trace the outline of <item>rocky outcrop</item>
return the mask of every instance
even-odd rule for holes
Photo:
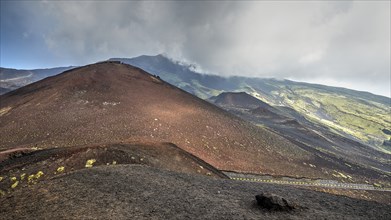
[[[269,193],[262,193],[260,194],[255,196],[257,201],[257,204],[261,207],[268,210],[273,211],[291,211],[298,208],[298,206],[293,202],[291,202],[282,197],[275,194]]]

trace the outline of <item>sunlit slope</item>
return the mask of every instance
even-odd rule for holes
[[[282,137],[265,129],[259,128],[230,114],[211,104],[171,85],[133,66],[110,62],[105,62],[77,68],[37,82],[0,96],[0,150],[37,147],[44,149],[59,147],[127,142],[147,143],[152,142],[167,142],[172,143],[219,169],[293,176],[305,176],[330,179],[334,177],[329,173],[334,170],[354,174],[359,173],[360,178],[369,176],[376,178],[382,174],[366,175],[370,170],[351,170],[340,165],[324,161],[328,166],[327,170],[315,169],[304,164],[323,162],[310,152],[304,150]]]
[[[382,101],[363,96],[359,93],[353,94],[342,93],[337,90],[330,87],[325,89],[319,88],[315,88],[310,85],[303,85],[287,82],[288,86],[281,86],[281,89],[277,90],[275,95],[280,98],[282,103],[291,107],[307,116],[311,120],[319,122],[328,126],[338,132],[362,141],[373,146],[377,146],[384,151],[390,152],[391,147],[383,143],[390,138],[389,130],[391,129],[390,103],[386,100]]]

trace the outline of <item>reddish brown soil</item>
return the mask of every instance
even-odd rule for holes
[[[45,148],[71,146],[99,143],[110,143],[124,141],[136,141],[171,142],[220,169],[264,173],[319,177],[324,175],[318,171],[302,165],[303,160],[307,161],[313,159],[311,154],[297,147],[285,139],[266,130],[258,128],[230,114],[211,104],[166,83],[137,68],[127,65],[115,63],[100,63],[75,69],[56,76],[45,79],[1,96],[0,108],[2,112],[0,119],[0,149],[9,149],[17,147],[34,147]]]

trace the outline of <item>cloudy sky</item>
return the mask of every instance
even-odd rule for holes
[[[1,47],[0,66],[15,68],[36,68],[87,64],[112,57],[132,57],[145,54],[150,55],[164,53],[173,58],[199,65],[204,71],[221,75],[238,75],[283,78],[339,86],[368,91],[390,97],[390,1],[318,1],[250,1],[246,2],[222,1],[207,2],[203,1],[182,2],[176,1],[148,1],[144,2],[128,1],[1,1]]]

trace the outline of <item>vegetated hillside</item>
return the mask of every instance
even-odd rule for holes
[[[73,172],[33,184],[29,187],[24,187],[7,197],[0,197],[0,209],[1,217],[7,219],[22,219],[26,218],[37,219],[139,219],[355,219],[391,219],[390,205],[355,199],[291,187],[261,183],[255,183],[209,178],[202,176],[177,173],[139,165],[106,165]],[[278,194],[291,203],[296,203],[296,209],[292,211],[270,211],[257,205],[255,195],[268,192]],[[390,194],[384,191],[383,195]]]
[[[0,68],[0,95],[5,93],[16,89],[34,82],[50,76],[56,75],[64,71],[74,68],[75,67],[63,67],[43,69],[25,70],[14,69],[6,68]]]
[[[383,97],[379,97],[362,92],[358,92],[354,93],[353,91],[337,88],[321,86],[310,84],[298,83],[287,81],[287,85],[274,94],[280,98],[280,102],[292,107],[297,111],[305,115],[312,121],[325,125],[329,127],[338,133],[353,139],[359,140],[382,151],[390,153],[391,148],[384,145],[384,141],[390,138],[391,136],[385,133],[383,129],[388,130],[391,126],[391,99]]]
[[[223,93],[218,96],[208,99],[217,105],[234,114],[261,127],[266,127],[274,131],[280,135],[290,140],[305,149],[320,157],[325,158],[329,161],[338,161],[338,158],[344,158],[346,167],[353,164],[368,168],[369,169],[380,170],[388,176],[391,172],[391,161],[389,155],[383,152],[374,149],[361,143],[346,138],[330,131],[329,128],[315,124],[301,117],[299,113],[295,113],[293,109],[281,108],[277,109],[253,97],[246,93]],[[334,172],[334,175],[338,176],[343,180],[351,181],[350,177]],[[253,100],[252,105],[249,105],[249,100]]]
[[[183,89],[204,99],[220,94],[222,92],[246,92],[272,105],[284,106],[292,108],[312,121],[332,128],[335,132],[349,138],[358,140],[371,146],[376,149],[390,153],[391,150],[389,142],[391,135],[383,131],[386,130],[391,130],[391,99],[386,97],[376,95],[366,92],[355,91],[348,89],[284,80],[238,77],[233,77],[227,78],[211,75],[201,74],[197,73],[191,65],[185,65],[167,58],[161,55],[155,56],[142,56],[130,59],[118,58],[112,60],[118,60],[141,68],[153,74],[156,74],[165,80]]]
[[[257,127],[234,116],[209,103],[179,89],[137,68],[119,63],[105,62],[74,69],[29,85],[1,96],[0,113],[0,149],[27,147],[47,148],[110,143],[122,142],[170,142],[219,169],[278,175],[301,176],[316,178],[338,179],[333,172],[344,173],[353,177],[355,181],[387,179],[384,173],[354,166],[346,166],[344,160],[330,161],[326,158],[322,158],[274,133],[262,128]]]

